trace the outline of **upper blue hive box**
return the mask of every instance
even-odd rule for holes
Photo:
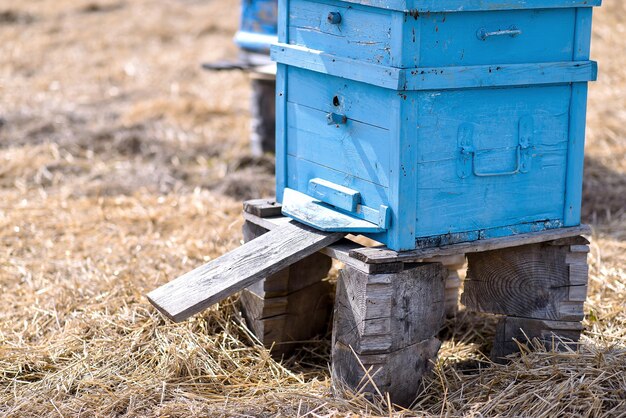
[[[580,221],[587,89],[587,82],[596,79],[597,64],[589,60],[592,11],[602,0],[279,0],[278,44],[272,47],[272,58],[278,62],[277,91],[277,195],[285,214],[323,230],[363,233],[397,251],[577,225]]]

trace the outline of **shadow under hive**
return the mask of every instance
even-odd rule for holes
[[[407,250],[580,225],[580,216],[587,90],[587,82],[596,79],[597,64],[589,60],[592,9],[600,0],[475,1],[459,0],[382,1],[284,0],[279,4],[279,44],[272,46],[272,58],[278,62],[277,87],[277,197],[287,215],[322,230],[363,233],[395,250]]]

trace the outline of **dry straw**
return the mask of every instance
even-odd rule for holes
[[[591,89],[584,214],[595,230],[591,258],[591,280],[584,335],[579,349],[558,354],[523,342],[522,354],[504,366],[491,364],[485,359],[494,331],[494,318],[465,312],[445,325],[441,355],[411,412],[394,408],[384,396],[370,400],[356,392],[339,399],[330,395],[328,336],[322,336],[280,363],[272,359],[242,323],[235,297],[186,322],[175,326],[158,315],[143,295],[154,287],[240,244],[240,199],[272,193],[271,161],[251,159],[246,152],[248,84],[239,73],[203,74],[197,67],[201,61],[235,55],[230,39],[237,22],[237,2],[165,1],[124,1],[42,0],[0,3],[0,233],[0,414],[7,416],[308,416],[439,416],[626,417],[626,71],[626,5],[609,0],[597,14],[593,54],[601,63],[601,79]]]

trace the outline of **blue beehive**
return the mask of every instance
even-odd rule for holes
[[[397,251],[579,225],[580,215],[587,90],[587,82],[596,79],[597,64],[589,60],[592,7],[600,5],[602,0],[279,0],[279,44],[272,46],[272,56],[278,63],[277,88],[277,193],[285,214],[323,230],[363,233]]]
[[[235,41],[239,47],[245,50],[255,52],[268,52],[270,45],[276,41],[277,27],[277,0],[242,0],[241,6],[240,27],[235,36]]]

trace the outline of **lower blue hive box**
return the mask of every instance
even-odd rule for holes
[[[280,0],[278,25],[279,43],[272,47],[272,58],[278,62],[277,89],[277,197],[285,214],[323,230],[362,233],[399,251],[579,225],[583,169],[587,84],[596,78],[597,65],[589,59],[592,8],[601,1],[555,0],[462,1],[458,0],[386,1]]]

